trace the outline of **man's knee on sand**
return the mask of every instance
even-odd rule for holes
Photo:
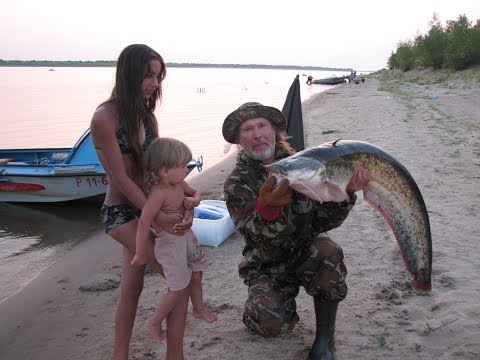
[[[342,248],[325,234],[322,234],[313,239],[312,244],[315,250],[314,250],[319,256],[329,260],[333,264],[343,263],[344,256]]]
[[[243,317],[244,324],[252,331],[264,337],[274,337],[287,330],[292,330],[299,319],[298,315],[295,311],[287,310],[285,304],[273,303],[264,303],[257,298],[256,301],[247,300]]]

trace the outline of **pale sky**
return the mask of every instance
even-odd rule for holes
[[[144,43],[158,51],[166,62],[289,65],[353,68],[357,70],[372,71],[386,67],[388,59],[400,41],[413,40],[418,32],[425,34],[435,11],[444,25],[447,20],[455,20],[463,13],[474,24],[480,17],[480,0],[405,0],[396,2],[381,0],[348,1],[296,0],[138,0],[0,0],[0,60],[116,60],[122,49],[132,43]]]

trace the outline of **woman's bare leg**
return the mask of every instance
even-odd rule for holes
[[[171,312],[167,317],[167,343],[166,360],[183,360],[183,342],[189,297],[189,292],[187,292],[181,298]]]
[[[115,328],[114,347],[113,360],[128,360],[129,346],[135,320],[138,303],[139,298],[143,288],[144,273],[145,267],[137,267],[130,265],[133,255],[127,248],[123,247],[122,274],[120,287],[120,296],[117,305],[115,317]]]
[[[138,303],[139,298],[143,288],[145,267],[139,267],[131,265],[135,249],[135,242],[138,220],[134,220],[109,231],[110,236],[123,245],[122,254],[122,272],[120,288],[120,296],[117,305],[115,320],[115,329],[114,352],[113,359],[118,360],[127,360],[128,356],[130,340],[135,320]],[[148,251],[149,264],[157,271],[163,275],[163,270],[161,266],[155,259],[153,252],[153,240],[152,245]]]
[[[135,250],[136,238],[136,232],[138,220],[134,220],[115,229],[109,230],[109,235],[119,242],[124,245],[123,254],[121,289],[120,297],[117,306],[115,325],[114,360],[127,360],[128,356],[129,346],[139,298],[143,287],[144,271],[145,267],[136,267],[131,265]],[[189,297],[188,291],[180,300],[172,311],[167,317],[167,345],[166,360],[183,360],[183,342]],[[153,250],[153,239],[150,247],[149,245],[147,256],[149,260],[149,265],[163,276],[164,274],[161,265],[156,261]]]

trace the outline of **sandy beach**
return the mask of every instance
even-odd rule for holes
[[[304,127],[307,148],[342,138],[369,142],[384,149],[404,165],[412,175],[422,193],[429,213],[433,247],[432,292],[425,296],[411,291],[410,280],[392,232],[381,215],[363,200],[360,191],[356,205],[343,225],[328,234],[344,249],[348,271],[349,294],[339,307],[336,328],[336,359],[480,359],[480,238],[480,82],[461,80],[461,74],[452,77],[429,71],[416,71],[403,74],[376,74],[360,84],[340,84],[303,102]],[[114,331],[114,313],[119,292],[121,247],[101,231],[72,249],[21,291],[0,304],[0,358],[4,360],[111,359]],[[194,360],[285,359],[305,359],[315,334],[315,319],[312,299],[301,290],[297,303],[300,320],[293,330],[272,339],[265,339],[247,331],[241,319],[247,288],[236,273],[243,246],[243,239],[235,233],[216,248],[204,247],[210,263],[203,280],[206,306],[219,317],[217,322],[209,324],[192,317],[190,304],[184,342],[185,358]],[[130,348],[131,359],[164,359],[166,345],[150,339],[142,324],[157,305],[160,294],[166,290],[166,282],[157,274],[147,273]],[[219,164],[191,178],[190,183],[203,193],[203,199],[217,199],[221,196],[224,180],[234,165],[234,153]]]

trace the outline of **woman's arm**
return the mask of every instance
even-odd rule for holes
[[[149,248],[149,243],[151,240],[151,226],[157,214],[163,206],[165,199],[163,191],[157,191],[151,193],[147,200],[143,209],[138,223],[136,237],[136,249],[134,257],[131,263],[132,265],[137,266],[145,265],[147,262],[147,252]]]

